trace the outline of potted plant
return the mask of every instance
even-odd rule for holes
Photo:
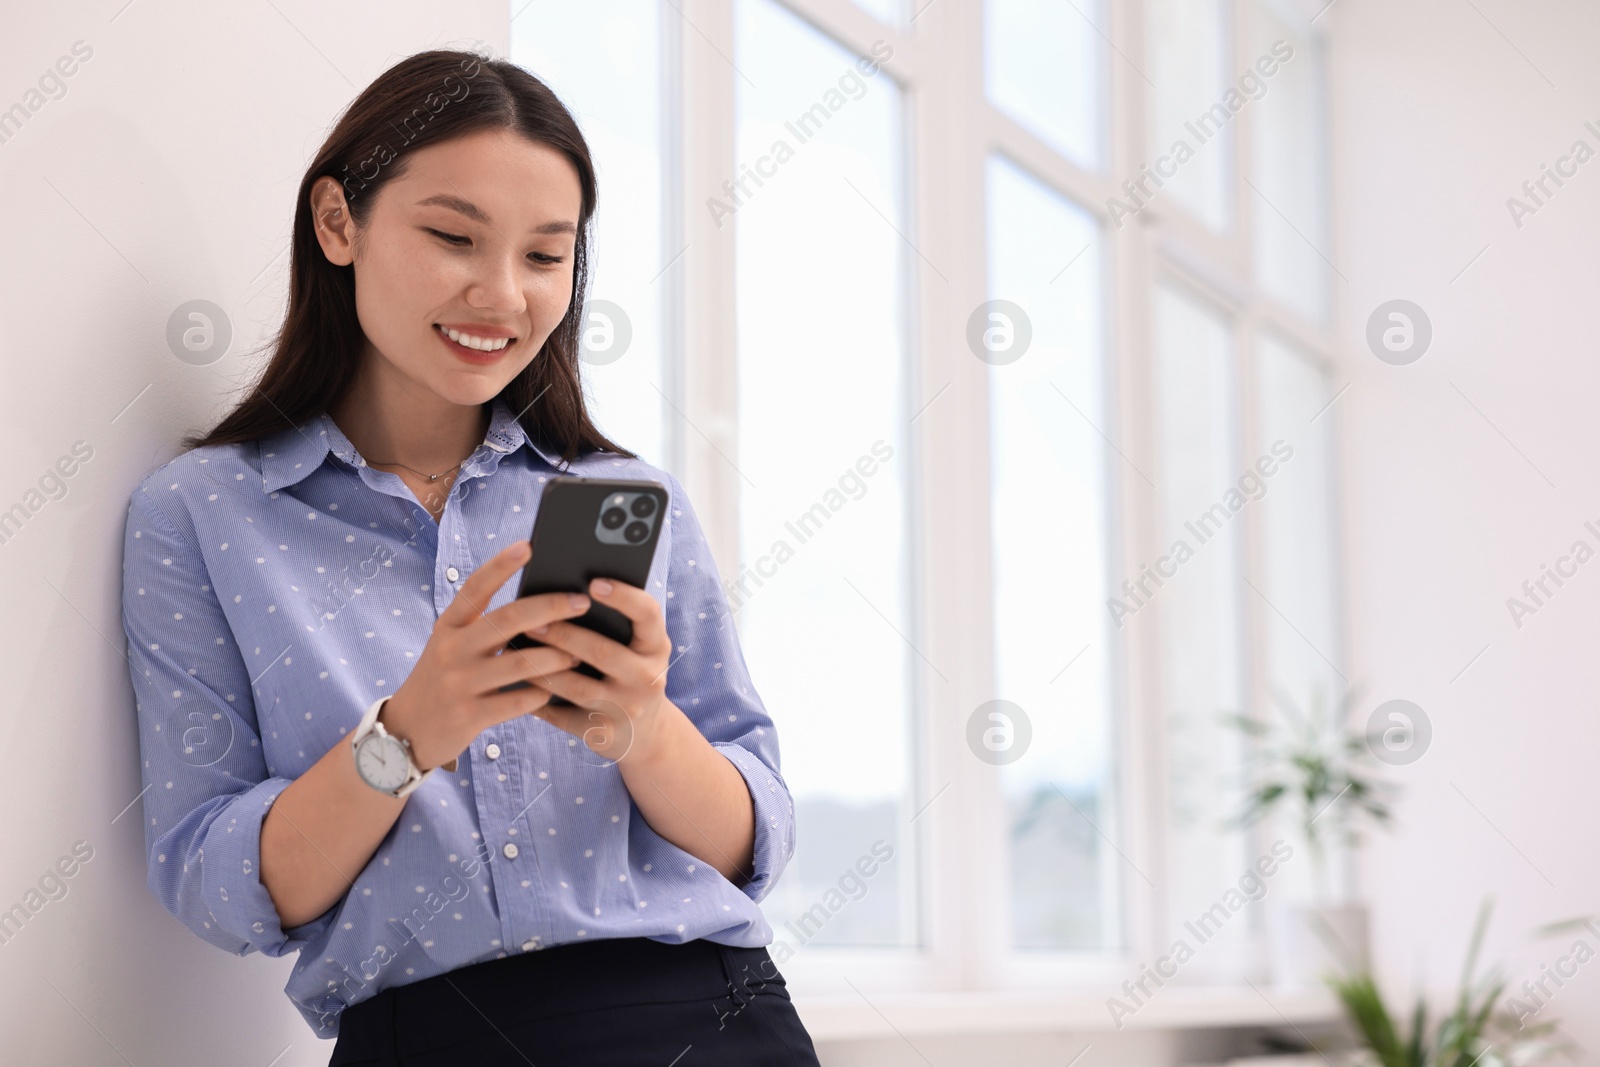
[[[1286,808],[1308,857],[1311,892],[1310,904],[1277,904],[1268,910],[1271,955],[1275,981],[1282,987],[1303,987],[1318,984],[1333,964],[1355,972],[1366,967],[1367,915],[1364,905],[1335,895],[1329,868],[1335,844],[1359,845],[1361,824],[1367,820],[1386,825],[1392,818],[1387,798],[1392,787],[1375,776],[1367,735],[1351,725],[1350,710],[1356,694],[1351,689],[1329,713],[1320,687],[1313,691],[1309,711],[1302,711],[1283,691],[1273,692],[1281,715],[1272,722],[1237,713],[1226,718],[1253,742],[1245,763],[1246,789],[1243,807],[1233,824],[1250,826]]]
[[[1367,969],[1341,974],[1328,980],[1365,1049],[1367,1062],[1383,1067],[1522,1067],[1547,1060],[1557,1053],[1571,1057],[1572,1048],[1553,1019],[1530,1024],[1499,1002],[1508,982],[1495,970],[1475,978],[1477,959],[1493,903],[1487,899],[1481,907],[1468,950],[1459,988],[1452,1008],[1429,1032],[1427,1004],[1419,994],[1411,1014],[1409,1034],[1405,1034],[1386,1004],[1373,976]]]

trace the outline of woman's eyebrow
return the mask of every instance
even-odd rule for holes
[[[417,202],[416,206],[438,206],[453,210],[480,224],[493,226],[492,222],[487,214],[471,202],[461,197],[448,194],[436,194]],[[530,232],[540,234],[576,234],[576,227],[573,222],[566,220],[554,220],[532,228]]]

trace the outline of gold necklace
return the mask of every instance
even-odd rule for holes
[[[387,461],[379,463],[378,465],[396,465],[404,467],[408,470],[427,478],[430,482],[435,480],[458,469],[464,464],[464,460],[445,471],[438,474],[429,474],[417,470],[397,461]],[[369,465],[372,465],[372,461],[369,461]]]

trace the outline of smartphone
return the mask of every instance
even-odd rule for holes
[[[552,592],[588,592],[589,581],[602,576],[642,588],[646,585],[668,502],[668,490],[657,482],[646,480],[620,480],[559,476],[545,483],[530,538],[531,554],[521,573],[518,598]],[[627,616],[591,598],[588,612],[570,620],[627,646],[632,640],[633,624]],[[518,633],[509,640],[506,648],[526,648],[544,644],[527,634]],[[603,673],[585,662],[573,669],[597,679]],[[550,704],[571,707],[571,702],[552,693]],[[502,691],[530,686],[525,680],[502,687]]]

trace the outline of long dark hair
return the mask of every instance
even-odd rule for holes
[[[587,413],[579,372],[580,335],[589,259],[589,222],[597,201],[597,182],[586,141],[571,114],[545,84],[514,64],[463,51],[433,50],[408,57],[381,74],[347,108],[306,171],[298,190],[292,239],[288,308],[266,368],[247,396],[210,432],[185,436],[185,448],[250,441],[299,424],[336,406],[354,383],[365,339],[357,316],[353,267],[328,262],[315,236],[309,193],[320,177],[333,176],[343,185],[351,217],[359,228],[367,223],[378,190],[405,170],[408,154],[422,147],[482,129],[509,129],[564,153],[577,170],[583,194],[574,254],[572,298],[566,313],[535,358],[499,394],[533,440],[569,462],[581,452],[601,450],[635,457],[600,433]]]

